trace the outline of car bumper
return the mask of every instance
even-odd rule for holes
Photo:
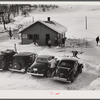
[[[26,73],[32,75],[37,76],[43,76],[43,74],[33,73],[28,72]]]
[[[67,79],[58,77],[57,77],[53,77],[54,80],[56,80],[64,82],[72,82]]]
[[[25,71],[26,70],[22,70],[12,69],[8,69],[11,71],[19,72],[24,73]]]
[[[3,71],[3,69],[0,69],[0,71]]]

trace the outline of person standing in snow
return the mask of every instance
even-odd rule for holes
[[[56,36],[55,39],[55,46],[58,46],[58,40]]]
[[[79,51],[72,51],[73,55],[73,57],[75,57],[79,59],[77,56],[78,52]]]
[[[9,33],[10,40],[12,37],[12,32],[10,28]]]
[[[62,39],[60,38],[59,37],[58,42],[59,47],[63,46],[62,45]]]
[[[99,35],[97,38],[96,36],[97,47],[98,45],[99,39]]]
[[[66,37],[63,37],[62,40],[62,46],[65,47],[65,45]]]
[[[48,62],[50,65],[51,74],[52,76],[53,72],[55,72],[57,64],[57,58],[51,57],[53,58],[49,61]]]
[[[49,38],[48,42],[48,46],[50,49],[51,45],[51,40]]]

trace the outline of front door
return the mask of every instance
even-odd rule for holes
[[[50,34],[46,34],[46,39],[45,37],[46,42],[46,46],[48,43],[49,38],[50,40]]]

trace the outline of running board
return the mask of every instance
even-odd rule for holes
[[[26,72],[28,73],[26,74],[37,76],[43,76],[43,74],[33,73]]]
[[[25,71],[13,69],[8,69],[11,71],[21,72],[21,73],[25,72]]]

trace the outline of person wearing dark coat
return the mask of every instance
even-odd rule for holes
[[[66,47],[65,46],[66,37],[63,37],[62,40],[62,46]]]
[[[96,42],[98,47],[99,37],[100,36],[96,37]]]
[[[12,32],[10,28],[9,33],[10,40],[12,37]]]
[[[72,51],[73,55],[73,57],[75,57],[79,59],[77,56],[78,55],[78,51]]]
[[[56,36],[55,39],[55,46],[58,46],[58,40]]]

